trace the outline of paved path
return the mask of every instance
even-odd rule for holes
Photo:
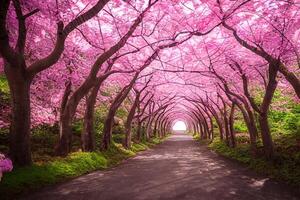
[[[146,151],[114,168],[106,171],[98,171],[55,186],[48,187],[25,198],[46,200],[51,199],[60,200],[58,199],[66,200],[70,199],[75,200],[83,199],[112,200],[154,200],[158,199],[171,200],[191,200],[195,199],[200,200],[246,199],[257,200],[263,200],[267,199],[274,200],[285,200],[300,199],[295,196],[288,186],[258,175],[237,163],[224,159],[208,150],[203,146],[199,146],[191,137],[184,134],[177,133],[172,136],[166,141],[153,149]]]

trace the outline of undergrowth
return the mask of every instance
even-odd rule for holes
[[[250,146],[247,144],[240,144],[236,146],[238,147],[232,148],[228,147],[224,142],[218,139],[214,139],[214,140],[208,147],[213,150],[219,154],[224,156],[228,158],[236,160],[247,165],[251,168],[260,173],[265,174],[273,178],[284,180],[294,185],[300,186],[300,152],[296,152],[293,154],[285,155],[285,153],[281,151],[277,151],[275,158],[271,162],[263,158],[265,157],[253,157],[250,152]]]
[[[46,162],[44,158],[38,162],[35,162],[32,166],[19,168],[14,169],[12,172],[4,174],[2,181],[0,184],[0,194],[4,196],[8,199],[10,199],[22,193],[34,190],[43,186],[60,182],[97,170],[105,169],[116,165],[124,160],[133,156],[138,152],[146,150],[150,147],[162,142],[162,139],[154,138],[148,142],[134,143],[133,142],[131,150],[124,149],[121,144],[113,143],[107,151],[101,152],[73,152],[65,158],[55,157],[51,157],[51,160]]]

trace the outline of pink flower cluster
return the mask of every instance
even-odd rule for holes
[[[13,167],[12,161],[8,158],[7,158],[2,154],[0,152],[0,173],[4,172],[8,172],[12,171]]]

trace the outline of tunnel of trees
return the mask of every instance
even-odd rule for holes
[[[173,124],[179,120],[186,123],[188,132],[204,141],[223,143],[227,148],[234,149],[243,146],[252,157],[259,157],[269,160],[284,158],[300,163],[300,70],[300,2],[292,0],[202,0],[198,1],[180,0],[58,0],[54,1],[22,0],[1,0],[0,9],[0,151],[12,159],[14,166],[27,166],[56,157],[66,157],[75,152],[105,152],[118,143],[125,149],[132,149],[134,145],[157,138],[163,138],[172,131]]]

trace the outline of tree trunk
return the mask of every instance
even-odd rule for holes
[[[202,114],[203,118],[204,124],[203,122],[204,130],[204,139],[207,139],[209,134],[209,130],[207,121],[205,117],[204,118],[204,114],[203,116]]]
[[[59,123],[60,129],[60,136],[59,141],[57,145],[55,150],[55,154],[58,156],[67,156],[71,149],[72,135],[71,130],[71,126],[70,115],[68,114],[66,115],[62,115]]]
[[[67,85],[62,99],[60,111],[59,132],[59,140],[55,148],[55,154],[58,156],[67,156],[71,149],[72,134],[71,131],[71,124],[76,107],[73,102],[69,104],[69,96],[71,92],[71,85],[70,81]]]
[[[299,99],[300,99],[300,81],[294,73],[288,70],[286,66],[282,63],[280,63],[279,66],[279,72],[283,74],[287,81],[291,84],[294,89],[295,92]]]
[[[262,139],[264,147],[265,154],[267,158],[271,159],[274,155],[274,150],[273,143],[272,139],[268,122],[268,113],[271,102],[278,83],[276,79],[278,71],[278,67],[279,67],[278,63],[271,63],[269,67],[269,79],[265,94],[262,103],[260,107],[259,119],[259,123],[261,128]]]
[[[199,135],[201,140],[202,139],[204,138],[204,134],[203,125],[202,123],[199,123],[200,135]]]
[[[272,139],[268,122],[268,117],[266,113],[261,113],[263,114],[259,114],[259,122],[261,130],[262,138],[262,140],[266,157],[268,158],[272,158],[274,154],[274,150],[273,143]]]
[[[192,123],[193,129],[193,134],[194,136],[198,134],[197,133],[196,127],[194,123]]]
[[[131,130],[131,123],[129,126],[125,128],[125,136],[124,147],[128,149],[130,149],[131,145],[131,137],[132,139]]]
[[[224,112],[223,115],[224,124],[225,134],[225,141],[228,146],[230,146],[229,143],[229,127],[227,115],[225,110]]]
[[[256,155],[257,147],[256,142],[258,133],[255,122],[253,113],[250,109],[249,107],[248,109],[246,104],[246,110],[241,104],[237,103],[237,105],[240,110],[241,111],[245,122],[249,133],[250,139],[250,145],[252,154]]]
[[[90,92],[86,100],[86,109],[85,111],[83,129],[81,135],[81,142],[82,150],[85,151],[94,151],[95,149],[95,143],[94,124],[94,111],[97,95],[98,91],[100,86],[98,87],[95,86]]]
[[[152,118],[153,117],[149,116],[146,126],[146,130],[145,134],[147,142],[150,138],[150,134],[151,128]]]
[[[86,102],[86,108],[84,118],[84,123],[82,132],[81,137],[81,142],[82,150],[85,151],[94,151],[96,146],[95,143],[94,122],[94,114],[96,101],[98,93],[99,90],[102,84],[105,79],[103,78],[98,78],[95,86],[93,87],[88,95]]]
[[[109,147],[111,143],[112,139],[112,130],[114,119],[114,112],[112,112],[110,111],[107,116],[104,124],[103,134],[104,132],[102,143],[101,150],[107,150]]]
[[[141,139],[141,130],[142,122],[141,124],[140,119],[138,116],[137,123],[137,139],[140,143]]]
[[[230,134],[231,146],[234,147],[236,146],[235,136],[234,127],[234,115],[235,107],[235,103],[233,103],[231,107],[230,115],[229,120],[229,126]]]
[[[136,109],[138,105],[139,101],[140,94],[138,93],[136,96],[132,106],[131,107],[130,111],[127,117],[125,125],[125,136],[124,147],[128,149],[131,147],[131,139],[132,135],[131,131],[132,127],[132,122],[134,118],[135,112],[136,114]]]
[[[213,140],[214,138],[214,129],[213,120],[211,116],[209,117],[210,121],[210,128],[211,126],[210,135],[210,139]]]
[[[12,111],[10,130],[10,156],[13,161],[14,165],[22,166],[31,165],[32,163],[30,147],[30,124],[31,126],[30,117],[30,90],[31,78],[27,76],[25,72],[20,69],[20,67],[17,68],[5,67],[5,71],[8,81],[10,89],[11,95],[11,101]]]
[[[94,104],[90,103],[87,103],[86,105],[86,109],[84,117],[84,121],[83,128],[81,136],[81,142],[82,150],[85,151],[94,151],[95,149],[95,142],[94,123]]]

